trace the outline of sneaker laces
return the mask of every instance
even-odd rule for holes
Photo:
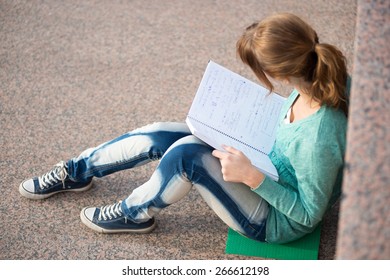
[[[63,188],[65,188],[65,179],[66,179],[68,175],[66,162],[62,161],[55,165],[53,169],[42,176],[39,179],[40,184],[39,184],[41,189],[49,188],[49,187],[58,182],[61,181],[63,185]]]
[[[100,211],[98,219],[99,220],[101,221],[102,219],[106,221],[106,220],[116,218],[122,216],[123,214],[121,207],[121,205],[122,201],[118,201],[120,202],[114,204],[105,206],[100,209]]]

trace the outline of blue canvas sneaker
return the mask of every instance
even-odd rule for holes
[[[83,223],[91,229],[101,233],[149,233],[155,228],[156,224],[154,218],[146,222],[140,223],[136,223],[131,221],[126,217],[122,211],[121,206],[121,201],[114,204],[101,207],[98,208],[94,207],[87,207],[81,210],[80,217]]]
[[[62,161],[60,163],[56,164],[52,170],[41,176],[26,180],[19,185],[19,191],[22,196],[32,199],[44,199],[53,195],[60,192],[72,191],[73,192],[79,192],[87,190],[92,186],[92,179],[87,182],[75,182],[70,179],[68,173],[67,166],[66,162]]]

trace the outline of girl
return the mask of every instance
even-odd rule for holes
[[[343,161],[346,139],[347,111],[347,75],[345,59],[341,52],[331,45],[319,43],[316,32],[306,23],[293,14],[277,14],[249,26],[237,42],[237,51],[242,61],[252,69],[260,81],[272,91],[271,79],[292,85],[295,89],[287,100],[280,116],[277,138],[272,151],[269,155],[279,174],[279,179],[276,183],[256,169],[242,152],[226,145],[224,152],[215,150],[191,134],[187,126],[182,123],[157,123],[137,129],[94,148],[87,149],[77,157],[58,164],[46,174],[22,182],[19,189],[23,196],[33,199],[44,199],[56,193],[66,191],[84,191],[91,187],[93,177],[102,177],[114,172],[135,167],[154,160],[161,160],[149,181],[138,187],[123,201],[101,207],[85,207],[80,214],[83,223],[93,230],[106,233],[125,232],[147,233],[153,230],[156,224],[154,217],[162,209],[180,200],[194,187],[207,203],[226,224],[247,237],[264,242],[283,243],[297,239],[313,231],[323,217],[325,212],[339,196],[342,179]]]

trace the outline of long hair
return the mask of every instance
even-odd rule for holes
[[[273,86],[267,77],[267,75],[273,78],[282,80],[290,77],[303,78],[310,86],[308,89],[308,94],[322,105],[325,104],[332,107],[341,109],[348,116],[348,99],[346,95],[347,77],[348,77],[345,57],[335,46],[328,44],[320,43],[317,34],[311,26],[295,15],[287,13],[283,13],[272,16],[248,26],[237,42],[237,52],[242,61],[250,67],[261,82],[272,92]]]

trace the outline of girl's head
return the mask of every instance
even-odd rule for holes
[[[273,87],[267,76],[271,77],[278,80],[289,80],[292,78],[298,78],[304,81],[306,86],[306,93],[321,104],[325,104],[329,106],[342,109],[346,115],[348,110],[347,105],[346,91],[347,77],[346,60],[342,53],[335,47],[331,45],[320,43],[317,34],[308,24],[298,17],[292,14],[284,13],[272,16],[250,25],[239,39],[237,43],[237,50],[238,54],[244,63],[250,66],[260,81],[272,91]]]

